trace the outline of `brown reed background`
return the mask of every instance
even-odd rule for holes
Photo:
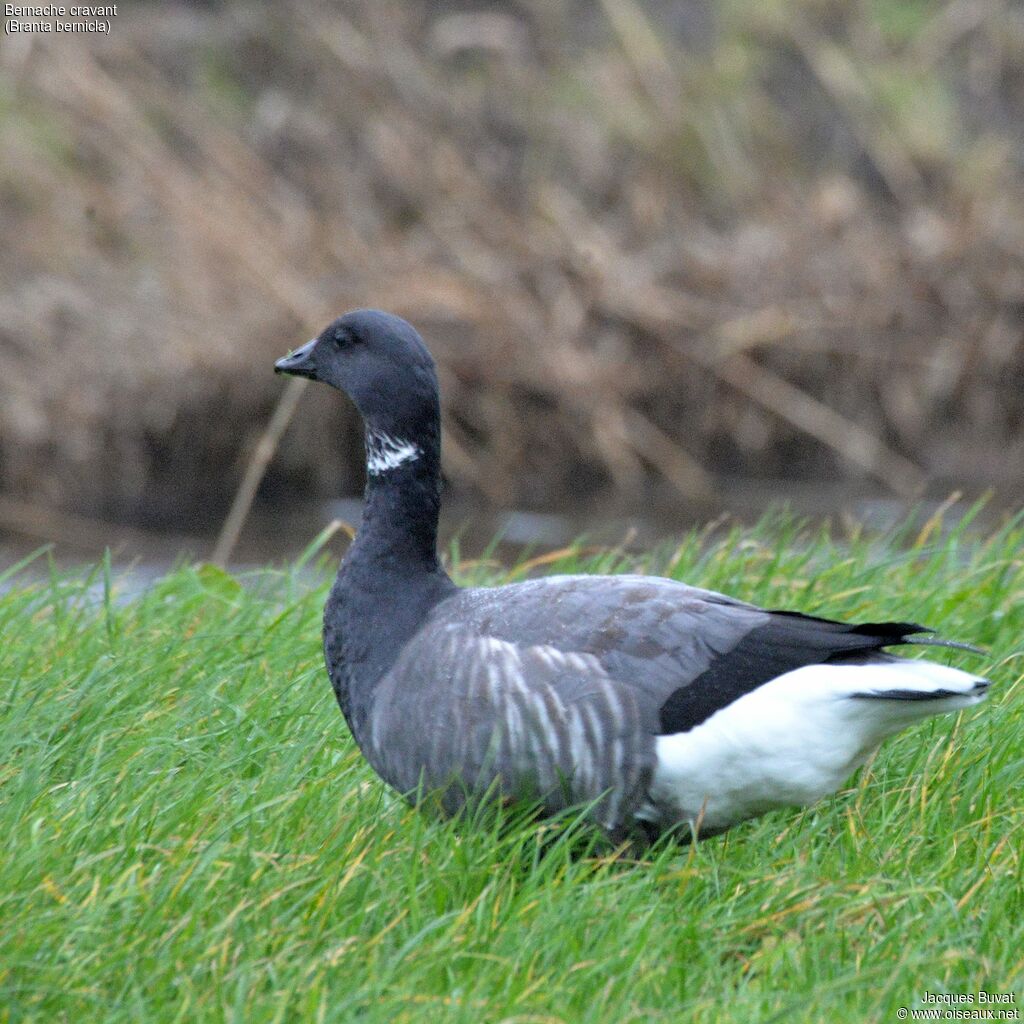
[[[110,37],[4,37],[0,60],[0,508],[13,528],[36,512],[183,530],[213,528],[222,519],[283,388],[270,363],[348,307],[381,306],[414,320],[437,356],[444,391],[446,475],[453,492],[496,506],[564,509],[611,493],[638,507],[654,492],[709,498],[731,477],[860,481],[897,496],[992,485],[1012,492],[1024,477],[1024,5],[1008,0],[820,0],[427,2],[289,0],[282,3],[121,4]],[[359,489],[361,472],[357,425],[345,404],[312,387],[270,462],[257,500],[280,506]]]

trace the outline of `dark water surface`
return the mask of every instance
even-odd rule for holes
[[[683,503],[676,494],[652,494],[642,513],[608,504],[561,513],[512,510],[497,512],[447,501],[442,514],[439,542],[446,551],[455,546],[462,560],[486,556],[501,565],[511,565],[526,554],[542,554],[580,541],[596,546],[619,546],[640,552],[714,521],[753,524],[769,510],[783,507],[813,523],[828,520],[839,526],[858,524],[869,530],[883,532],[901,524],[915,509],[924,516],[943,506],[946,524],[954,526],[978,499],[978,495],[927,499],[915,503],[845,487],[777,481],[738,481],[729,485],[715,503]],[[118,579],[118,595],[122,601],[141,591],[179,563],[208,561],[216,541],[216,534],[148,532],[69,516],[31,522],[22,515],[15,524],[0,522],[0,573],[47,543],[59,572],[73,571],[96,565],[108,546]],[[361,515],[362,499],[353,497],[287,511],[253,510],[227,568],[240,574],[294,561],[335,519],[344,524],[325,545],[325,552],[340,558]],[[995,525],[1020,505],[1005,495],[990,496],[976,522],[978,530]],[[22,581],[41,577],[48,571],[46,560],[38,560],[1,585],[3,590]]]

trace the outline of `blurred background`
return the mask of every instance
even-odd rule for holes
[[[658,537],[729,511],[746,518],[783,499],[808,514],[894,515],[909,502],[996,490],[992,508],[1012,508],[1024,495],[1024,6],[1015,0],[633,0],[172,2],[119,4],[108,35],[5,35],[0,44],[0,543],[5,558],[50,539],[69,557],[88,557],[109,544],[124,556],[209,556],[253,459],[266,463],[230,557],[249,562],[295,555],[334,516],[355,520],[363,479],[360,429],[348,404],[321,386],[288,396],[271,363],[349,307],[379,306],[414,321],[438,360],[444,403],[447,530],[462,529],[469,549],[502,530],[511,543],[560,544],[584,530],[597,538]],[[280,441],[259,443],[276,410]]]

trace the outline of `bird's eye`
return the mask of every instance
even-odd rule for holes
[[[339,327],[334,330],[333,335],[333,339],[340,349],[353,346],[357,344],[359,340],[356,334],[346,327]]]

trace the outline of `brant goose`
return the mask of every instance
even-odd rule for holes
[[[613,840],[650,841],[666,829],[687,836],[715,834],[773,807],[807,805],[836,790],[884,739],[925,716],[967,708],[983,700],[988,681],[951,667],[894,657],[884,649],[906,643],[977,649],[925,636],[932,631],[908,622],[849,624],[789,611],[771,611],[713,592],[657,577],[565,575],[490,588],[458,588],[441,567],[435,548],[441,486],[439,392],[433,361],[416,329],[395,315],[358,309],[337,319],[316,338],[276,363],[276,371],[322,381],[348,394],[364,419],[367,480],[363,521],[330,591],[324,613],[324,651],[331,684],[356,742],[375,771],[402,795],[436,792],[445,811],[454,814],[473,794],[530,799],[549,813],[574,805],[590,805],[592,815]]]

